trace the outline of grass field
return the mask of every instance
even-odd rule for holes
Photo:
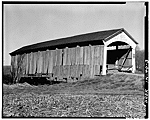
[[[72,83],[62,83],[50,85],[31,85],[27,83],[20,83],[9,85],[3,83],[3,117],[116,117],[139,118],[144,118],[146,112],[144,102],[144,79],[143,75],[134,74],[128,73],[117,73],[113,74],[109,74],[106,76],[99,76],[93,79],[83,80],[84,81],[79,81]]]

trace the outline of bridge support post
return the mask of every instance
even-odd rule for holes
[[[106,75],[106,71],[107,67],[106,69],[107,59],[107,47],[108,46],[104,45],[104,50],[103,55],[104,53],[103,58],[103,62],[102,71],[102,75]]]
[[[132,48],[132,73],[135,73],[136,69],[135,64],[135,48]]]

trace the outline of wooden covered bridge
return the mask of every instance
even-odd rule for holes
[[[129,33],[125,29],[121,28],[122,29],[116,29],[89,33],[53,40],[48,41],[25,46],[21,48],[10,53],[11,57],[11,70],[13,78],[15,82],[19,82],[21,77],[45,77],[51,80],[56,80],[65,79],[68,81],[72,79],[88,78],[92,78],[98,75],[106,75],[108,70],[112,69],[116,69],[120,71],[127,67],[129,71],[130,69],[134,74],[135,70],[135,48],[137,43]],[[113,65],[113,68],[109,68]]]

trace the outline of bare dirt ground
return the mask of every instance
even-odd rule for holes
[[[18,83],[13,85],[9,85],[3,84],[3,117],[116,117],[139,118],[144,118],[146,112],[144,102],[144,76],[142,75],[127,73],[110,73],[106,76],[98,76],[93,79],[84,80],[73,83],[62,83],[50,85],[38,85],[38,86],[27,84],[29,83],[22,83],[24,84]]]

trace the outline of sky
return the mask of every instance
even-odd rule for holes
[[[4,4],[4,8],[3,25],[4,26],[3,33],[4,38],[3,41],[3,59],[4,65],[10,65],[11,58],[9,53],[14,51],[24,46],[36,43],[59,38],[72,36],[75,35],[92,32],[99,31],[114,29],[123,28],[139,43],[138,45],[140,49],[144,49],[144,21],[145,9],[144,2],[128,2],[122,5],[108,4],[50,4]]]

